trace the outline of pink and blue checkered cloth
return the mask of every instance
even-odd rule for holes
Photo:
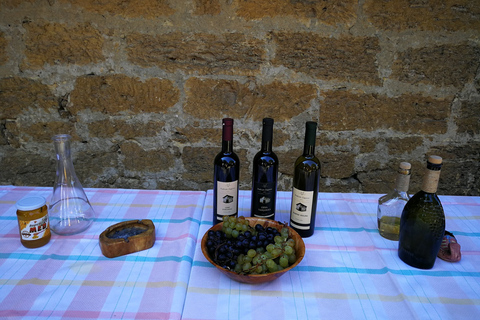
[[[438,259],[432,270],[421,270],[409,267],[397,257],[397,243],[383,238],[377,232],[376,208],[379,195],[327,193],[319,194],[315,235],[305,240],[307,250],[304,260],[294,269],[275,281],[259,285],[240,284],[229,279],[207,262],[200,249],[201,238],[212,224],[212,192],[105,189],[84,189],[97,214],[97,219],[90,229],[78,235],[60,236],[54,234],[46,246],[36,249],[26,249],[20,244],[15,209],[15,202],[28,195],[50,196],[51,188],[0,186],[0,319],[262,319],[480,319],[480,197],[441,196],[448,230],[454,233],[462,248],[462,260],[455,264]],[[98,242],[99,234],[112,224],[131,219],[152,219],[156,228],[156,243],[151,249],[111,259],[103,257]],[[279,192],[276,220],[289,221],[291,192]],[[240,214],[248,217],[250,208],[250,191],[240,191]]]
[[[32,195],[50,196],[52,188],[0,187],[0,319],[10,319],[15,317],[26,319],[180,319],[183,309],[205,196],[205,192],[103,189],[84,189],[97,214],[97,219],[87,231],[74,236],[60,236],[53,234],[50,242],[42,248],[26,249],[20,244],[15,204],[22,197]],[[147,250],[111,259],[104,257],[100,251],[98,236],[108,227],[119,222],[134,219],[152,219],[156,229],[156,241],[153,247]]]
[[[259,285],[242,284],[231,280],[220,273],[206,261],[197,243],[183,314],[183,320],[216,319],[253,319],[257,320],[274,319],[397,319],[401,320],[420,319],[480,319],[480,197],[441,197],[445,211],[447,228],[454,233],[462,248],[462,261],[457,263],[449,263],[439,259],[432,270],[421,270],[410,267],[401,261],[397,255],[398,242],[387,240],[378,235],[376,211],[379,195],[359,194],[319,193],[315,232],[312,237],[304,239],[306,246],[306,256],[297,267],[273,282]],[[276,220],[289,222],[291,192],[278,192]],[[213,193],[208,191],[199,232],[200,238],[211,225]],[[240,215],[249,215],[251,198],[250,192],[240,191]]]

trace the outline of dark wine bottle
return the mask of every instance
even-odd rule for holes
[[[442,158],[437,156],[430,156],[427,162],[427,166],[426,173],[423,179],[421,190],[414,195],[407,203],[403,209],[400,224],[398,255],[402,261],[411,266],[422,269],[430,269],[433,267],[441,245],[445,230],[445,217],[442,205],[436,193],[442,164]]]
[[[222,132],[222,151],[215,157],[214,164],[214,180],[213,219],[213,223],[214,225],[222,221],[224,216],[238,216],[239,182],[240,163],[238,157],[233,150],[233,119],[229,118],[225,118],[222,122],[223,127]]]
[[[297,159],[295,163],[293,183],[292,199],[290,221],[290,225],[301,237],[308,237],[314,234],[317,201],[319,186],[320,168],[321,168],[319,160],[315,156],[315,145],[317,122],[308,121],[306,125],[304,148],[303,154]]]
[[[253,162],[252,189],[251,216],[254,217],[274,219],[275,217],[277,185],[278,171],[278,159],[276,155],[272,150],[273,128],[274,119],[270,118],[263,118],[262,141],[261,149],[255,156]]]

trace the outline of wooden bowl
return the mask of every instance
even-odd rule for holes
[[[143,220],[131,220],[118,223],[109,227],[102,232],[99,238],[100,247],[103,255],[109,258],[112,258],[148,249],[154,245],[155,239],[155,228],[153,222],[147,218]]]
[[[208,231],[214,231],[221,230],[223,225],[223,221],[210,228],[204,235],[201,242],[201,247],[203,254],[208,261],[229,278],[242,283],[256,284],[268,282],[272,281],[280,277],[290,270],[297,266],[302,260],[305,254],[305,245],[301,236],[296,231],[289,227],[289,238],[293,238],[295,241],[295,251],[297,258],[296,262],[283,270],[270,273],[249,275],[239,274],[221,267],[210,258],[206,244],[208,237]],[[275,228],[280,231],[284,225],[276,221],[267,219],[250,217],[244,218],[249,221],[249,225],[253,227],[257,224],[261,224],[264,228],[271,227]]]

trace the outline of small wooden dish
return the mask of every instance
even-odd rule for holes
[[[131,220],[118,223],[109,227],[103,231],[99,237],[100,246],[102,253],[105,257],[112,258],[148,249],[152,247],[155,242],[155,228],[153,222],[147,218],[143,220]]]
[[[220,271],[231,279],[243,283],[256,284],[263,283],[275,280],[297,266],[302,260],[305,254],[305,245],[301,236],[294,230],[288,226],[289,232],[289,238],[293,238],[295,241],[295,250],[297,258],[296,262],[290,266],[280,271],[270,273],[249,275],[239,274],[233,271],[228,270],[218,265],[210,258],[206,244],[208,237],[208,232],[212,230],[214,231],[221,230],[223,225],[223,221],[210,228],[204,235],[202,239],[201,246],[202,251],[206,259]],[[249,221],[249,225],[253,227],[257,224],[261,224],[264,228],[271,227],[281,230],[282,224],[276,221],[268,219],[249,217],[244,218]]]

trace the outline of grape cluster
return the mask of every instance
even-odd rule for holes
[[[253,227],[249,226],[249,222],[243,216],[237,217],[227,217],[223,218],[223,225],[221,230],[213,231],[209,231],[206,244],[207,249],[211,258],[215,263],[224,268],[242,274],[262,274],[281,270],[293,264],[296,260],[294,239],[289,238],[289,231],[287,227],[282,227],[280,231],[278,229],[270,227],[264,228],[261,224],[257,224]]]

